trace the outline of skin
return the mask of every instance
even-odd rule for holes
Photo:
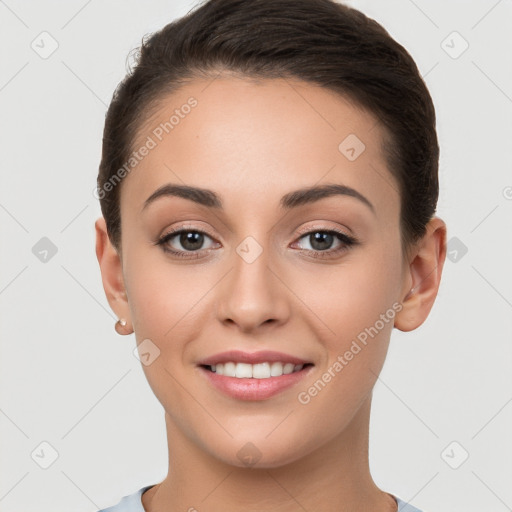
[[[393,327],[408,332],[425,322],[437,295],[446,251],[446,225],[436,216],[428,223],[426,235],[406,255],[400,241],[398,185],[387,168],[381,149],[382,132],[374,117],[333,92],[304,82],[279,79],[257,82],[225,75],[212,81],[194,81],[162,100],[153,116],[142,125],[135,148],[192,95],[199,103],[126,177],[121,184],[122,249],[118,252],[108,238],[103,218],[96,220],[97,252],[106,296],[114,312],[128,324],[116,327],[121,334],[135,333],[137,344],[149,338],[161,352],[149,366],[142,366],[149,383],[165,411],[170,464],[167,478],[142,495],[145,511],[207,510],[211,512],[260,511],[287,512],[303,510],[396,512],[395,499],[377,487],[369,473],[368,434],[372,390],[383,365]],[[214,389],[196,366],[201,359],[229,349],[281,351],[311,361],[315,366],[300,383],[269,399],[258,401],[235,400]],[[327,385],[305,405],[298,401],[298,392],[307,390],[348,350],[358,334],[374,324],[394,304],[401,304],[401,309]],[[281,196],[296,189],[328,183],[352,187],[373,203],[374,211],[355,197],[335,195],[287,212],[279,207]],[[142,210],[145,200],[167,182],[213,189],[222,199],[224,211],[215,211],[180,197],[161,197]],[[153,243],[175,227],[207,232],[200,248],[187,252],[177,235],[167,246],[199,258],[177,258]],[[358,244],[333,252],[344,244],[335,237],[324,249],[303,233],[338,229],[357,238]],[[367,147],[355,161],[349,161],[337,147],[350,134],[355,134]],[[256,239],[263,252],[249,264],[235,250],[248,235]],[[250,468],[236,454],[249,442],[255,446],[261,458]],[[314,250],[332,255],[324,258],[312,257]]]

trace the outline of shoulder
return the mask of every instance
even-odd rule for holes
[[[397,512],[422,512],[422,511],[402,500],[396,496],[393,497],[396,499],[398,505]]]
[[[154,486],[155,484],[145,486],[133,493],[125,496],[116,504],[104,509],[98,510],[98,512],[145,512],[142,503],[141,497],[144,492]],[[395,495],[394,497],[398,504],[397,512],[422,512],[422,511],[411,505],[405,502]]]
[[[153,485],[148,485],[141,488],[137,491],[129,495],[124,496],[118,503],[107,508],[102,509],[97,512],[145,512],[142,503],[141,497],[144,492],[156,484],[151,484]]]

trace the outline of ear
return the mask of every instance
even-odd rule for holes
[[[416,329],[426,320],[437,296],[446,255],[446,224],[440,218],[434,217],[427,225],[426,232],[420,241],[416,244],[412,253],[409,257],[402,292],[402,309],[396,314],[394,326],[402,331],[410,331]]]
[[[116,324],[116,329],[119,334],[129,334],[131,329],[130,312],[124,281],[122,270],[122,262],[119,254],[117,250],[112,244],[108,235],[106,224],[103,216],[95,221],[96,239],[96,253],[100,268],[103,286],[106,296],[110,306],[118,318],[126,320],[126,325]]]

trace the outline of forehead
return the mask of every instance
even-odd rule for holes
[[[388,209],[398,202],[397,192],[382,153],[382,130],[374,116],[333,91],[306,82],[283,79],[259,80],[230,77],[194,81],[160,100],[152,114],[140,127],[133,151],[145,146],[149,148],[126,179],[122,195],[130,204],[142,208],[144,200],[158,187],[168,182],[192,185],[218,190],[226,199],[225,204],[238,208],[253,196],[277,201],[286,192],[324,182],[335,182],[349,186],[372,198],[377,208]]]

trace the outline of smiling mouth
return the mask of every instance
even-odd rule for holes
[[[254,379],[265,379],[273,377],[278,377],[301,371],[305,367],[313,366],[311,363],[299,364],[276,362],[264,362],[255,364],[243,363],[236,363],[232,361],[223,363],[219,363],[215,365],[202,365],[202,367],[218,375],[243,379],[253,378]]]

